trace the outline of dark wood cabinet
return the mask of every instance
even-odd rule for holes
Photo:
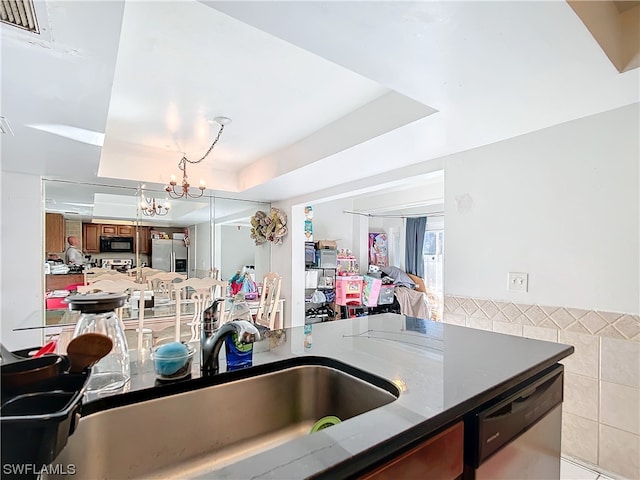
[[[136,244],[135,251],[141,254],[150,254],[150,238],[149,227],[138,227],[138,234],[136,237]]]
[[[60,253],[64,252],[66,248],[65,235],[65,229],[64,218],[62,214],[52,213],[45,213],[45,254],[54,253]]]
[[[400,455],[372,471],[367,473],[360,477],[361,480],[393,480],[409,478],[422,479],[456,479],[463,473],[463,439],[464,435],[463,422],[459,422]]]
[[[138,227],[138,232],[139,236],[136,235],[136,226],[101,224],[91,224],[87,223],[83,225],[83,250],[87,253],[100,253],[100,236],[111,236],[134,237],[134,250],[142,254],[150,254],[150,234],[149,227]]]
[[[83,248],[86,253],[100,253],[100,245],[101,225],[97,224],[83,224]]]
[[[60,290],[64,289],[69,286],[73,285],[82,284],[84,283],[84,274],[46,274],[45,279],[46,291]]]

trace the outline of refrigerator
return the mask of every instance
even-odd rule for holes
[[[159,239],[152,239],[151,248],[151,268],[167,271],[187,274],[188,270],[188,249],[183,240]]]

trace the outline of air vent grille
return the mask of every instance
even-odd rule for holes
[[[13,136],[14,134],[13,130],[12,130],[11,126],[5,117],[1,116],[0,117],[0,134],[8,134]]]
[[[0,0],[0,21],[35,33],[39,33],[38,25],[36,19],[34,6],[32,0]]]

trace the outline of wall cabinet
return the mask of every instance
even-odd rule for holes
[[[406,478],[437,479],[456,479],[463,473],[463,439],[464,433],[463,422],[459,422],[390,461],[360,477],[361,480],[394,480]]]
[[[131,237],[135,236],[135,227],[127,225],[113,225],[101,224],[101,235],[106,236],[112,236]]]
[[[150,254],[150,238],[149,227],[138,227],[138,236],[136,236],[136,242],[135,251],[141,254]]]
[[[97,224],[83,224],[83,250],[87,253],[100,253],[100,245],[101,225]]]
[[[59,253],[64,252],[66,248],[65,237],[65,229],[64,218],[62,214],[52,213],[45,213],[45,253]]]
[[[136,234],[135,226],[99,224],[91,224],[87,223],[83,225],[83,250],[87,253],[100,253],[100,236],[114,236],[133,237],[137,240],[133,247],[141,254],[150,254],[150,236],[149,227],[139,227],[139,238]]]

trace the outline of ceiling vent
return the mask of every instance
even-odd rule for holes
[[[8,134],[13,136],[15,134],[14,133],[10,125],[5,117],[1,116],[0,117],[0,134]]]
[[[38,25],[36,19],[34,6],[32,0],[0,0],[0,21],[34,33],[39,33]]]

